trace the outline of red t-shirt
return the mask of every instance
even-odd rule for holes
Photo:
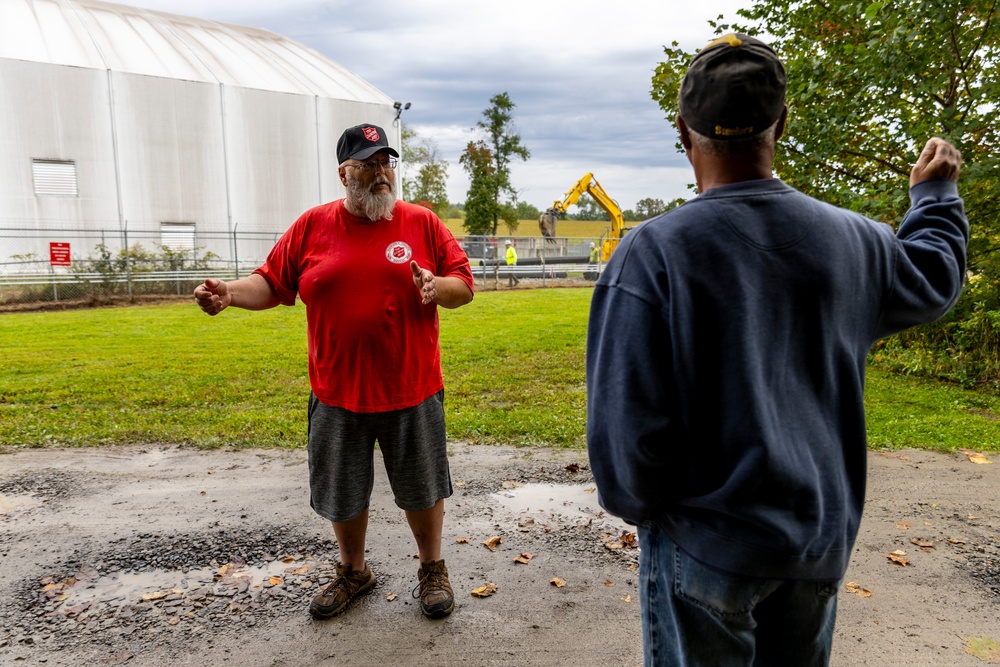
[[[378,412],[414,407],[443,388],[438,337],[439,327],[436,304],[423,305],[410,268],[411,259],[440,277],[460,277],[472,290],[474,285],[467,257],[451,233],[429,209],[398,201],[393,212],[393,219],[374,222],[349,214],[341,199],[306,211],[286,232],[271,251],[264,265],[255,271],[268,281],[283,305],[294,305],[297,292],[307,307],[309,376],[312,390],[321,403],[358,412]]]

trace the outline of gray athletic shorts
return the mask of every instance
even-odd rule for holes
[[[378,442],[396,505],[406,511],[428,510],[440,499],[450,497],[453,491],[448,460],[442,390],[416,406],[401,410],[373,413],[360,413],[325,405],[310,393],[308,429],[308,455],[312,508],[321,516],[333,522],[345,522],[357,518],[369,505],[374,483],[374,445]]]

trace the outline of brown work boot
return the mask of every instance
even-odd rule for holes
[[[451,613],[454,607],[454,600],[453,591],[448,578],[448,572],[443,559],[435,562],[421,563],[418,573],[419,583],[412,593],[414,598],[419,597],[421,612],[429,618],[441,618]]]
[[[335,566],[337,575],[333,582],[326,587],[312,600],[309,610],[311,615],[317,619],[327,619],[344,611],[350,602],[373,588],[376,581],[374,573],[367,563],[363,571],[355,571],[350,567],[337,562]]]

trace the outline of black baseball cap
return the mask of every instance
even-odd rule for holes
[[[337,148],[338,163],[342,164],[349,159],[364,160],[380,150],[387,150],[394,157],[399,157],[399,153],[388,145],[387,135],[381,127],[370,124],[361,124],[345,130],[338,141]]]
[[[687,126],[699,134],[715,140],[732,140],[750,137],[760,133],[775,123],[781,115],[785,103],[786,77],[782,64],[773,50],[761,40],[738,33],[728,33],[711,42],[693,58],[682,82],[679,95],[679,112]]]

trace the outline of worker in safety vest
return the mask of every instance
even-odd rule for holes
[[[506,251],[506,263],[508,267],[514,267],[517,263],[517,253],[510,239],[505,241]],[[509,286],[512,287],[518,284],[519,280],[514,273],[514,269],[510,269],[509,278]]]

